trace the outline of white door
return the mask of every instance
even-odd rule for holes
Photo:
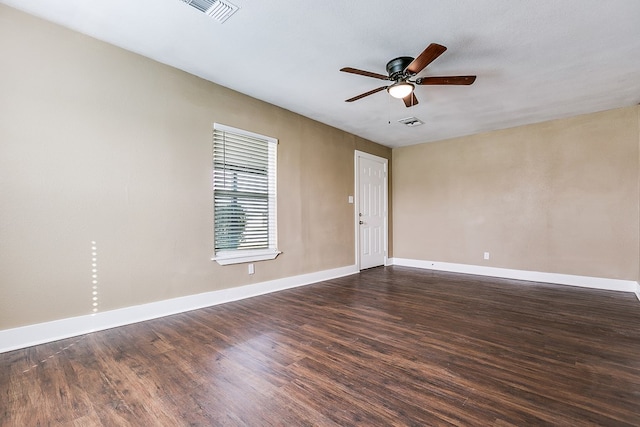
[[[356,183],[357,187],[356,224],[358,232],[358,248],[359,268],[364,269],[384,265],[386,261],[387,239],[387,159],[356,151]]]

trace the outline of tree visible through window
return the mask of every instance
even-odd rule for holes
[[[233,128],[214,123],[213,142],[214,171],[213,178],[214,212],[214,259],[221,264],[245,262],[275,258],[278,254],[277,248],[276,211],[276,160],[277,140],[272,138]]]

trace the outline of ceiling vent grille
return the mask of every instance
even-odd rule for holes
[[[420,126],[421,125],[425,123],[421,121],[421,120],[415,117],[410,117],[398,120],[398,122],[406,125],[410,127]]]
[[[237,11],[239,7],[227,1],[213,0],[182,0],[183,2],[204,13],[221,23],[223,23]]]

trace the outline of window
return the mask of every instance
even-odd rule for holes
[[[277,249],[276,210],[276,181],[277,139],[272,138],[214,123],[213,148],[214,244],[215,251],[213,259],[222,265],[273,259],[280,253]]]

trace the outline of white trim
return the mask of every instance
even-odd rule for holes
[[[636,296],[640,302],[640,284],[636,284],[636,287],[635,292]]]
[[[585,276],[541,272],[500,268],[463,264],[399,258],[392,258],[392,264],[395,265],[442,271],[520,280],[527,281],[540,282],[616,291],[633,292],[639,293],[638,283],[630,280],[613,279]]]
[[[213,130],[220,130],[220,131],[233,133],[248,137],[262,140],[266,140],[267,142],[272,143],[278,145],[278,139],[273,137],[267,136],[260,134],[233,127],[218,123],[213,123]]]
[[[354,243],[355,250],[354,257],[354,262],[359,272],[360,270],[359,241],[359,174],[358,155],[359,151],[355,149],[354,154],[354,202],[353,206],[354,220],[354,234],[355,232]]]
[[[211,260],[216,262],[221,265],[228,265],[242,263],[254,262],[275,259],[281,252],[276,250],[266,249],[268,250],[250,251],[240,251],[218,252],[218,255],[211,258]]]
[[[360,268],[360,249],[359,245],[360,241],[359,229],[360,231],[359,223],[360,219],[358,214],[360,202],[359,193],[359,158],[366,158],[383,164],[385,179],[383,200],[384,208],[384,228],[383,232],[384,236],[384,257],[383,266],[391,265],[388,255],[388,190],[389,183],[388,172],[388,159],[371,154],[364,151],[354,150],[354,171],[355,175],[354,180],[355,186],[354,195],[355,199],[354,208],[355,250],[355,262],[359,272]]]
[[[358,273],[356,265],[352,265],[343,267],[237,287],[182,297],[93,314],[58,320],[0,331],[0,353],[107,329],[216,305],[319,282]]]

